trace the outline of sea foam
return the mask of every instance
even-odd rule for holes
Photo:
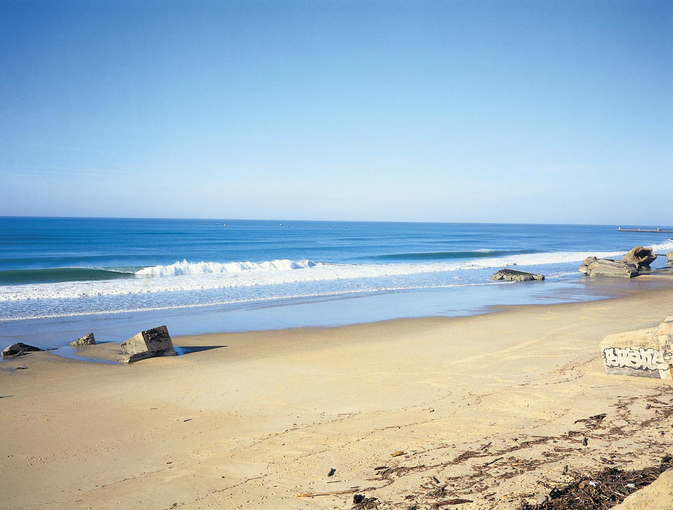
[[[660,252],[666,252],[672,250],[673,250],[673,239],[668,239],[666,242],[650,246],[655,253]]]
[[[206,262],[190,262],[184,260],[168,265],[162,265],[143,268],[134,273],[138,276],[174,276],[188,274],[207,274],[230,273],[238,273],[246,271],[281,271],[297,269],[303,269],[316,266],[315,262],[309,260],[293,261],[286,259],[260,262],[232,262],[228,263]]]

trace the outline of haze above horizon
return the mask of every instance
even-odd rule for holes
[[[673,2],[664,1],[367,1],[280,0],[165,2],[10,1],[0,1],[0,216],[72,216],[283,219],[294,220],[473,222],[662,225],[673,223],[668,204],[673,174]]]

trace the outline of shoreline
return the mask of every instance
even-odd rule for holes
[[[630,280],[592,279],[578,273],[571,278],[528,283],[513,282],[484,284],[474,286],[407,290],[390,292],[372,292],[306,299],[248,303],[243,306],[200,305],[196,307],[180,307],[164,310],[147,310],[130,312],[1,321],[0,342],[5,345],[22,342],[44,348],[67,348],[69,342],[93,331],[98,341],[120,343],[139,331],[165,323],[173,336],[279,330],[306,327],[336,327],[401,319],[431,317],[464,317],[484,314],[501,306],[588,302],[627,295],[645,287],[650,289],[665,288],[672,279],[670,275],[642,276]]]
[[[604,375],[598,344],[607,334],[653,326],[672,313],[673,285],[666,283],[660,289],[636,290],[625,296],[586,302],[498,307],[483,315],[402,319],[332,328],[307,328],[173,337],[175,345],[192,350],[183,356],[147,360],[128,366],[79,362],[41,352],[7,361],[0,367],[2,446],[6,456],[0,484],[8,508],[105,508],[122,505],[126,508],[204,508],[329,508],[349,506],[355,493],[378,498],[379,508],[425,507],[451,497],[471,500],[459,509],[515,508],[522,500],[535,501],[575,472],[604,467],[639,469],[657,463],[664,454],[671,455],[673,387],[664,381]],[[587,418],[605,413],[607,417],[594,427],[587,427]],[[12,441],[17,437],[30,437],[28,442]]]

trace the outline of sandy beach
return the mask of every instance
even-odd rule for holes
[[[0,0],[0,350],[0,510],[673,510],[673,217],[671,213],[673,0],[518,1],[486,0],[208,0],[172,1]]]
[[[378,508],[429,508],[459,499],[468,501],[445,507],[467,509],[512,509],[539,500],[576,473],[607,468],[638,469],[659,464],[663,456],[673,454],[673,385],[666,381],[605,375],[598,345],[607,334],[654,326],[673,313],[673,287],[633,292],[621,298],[582,303],[510,307],[473,317],[411,319],[327,329],[298,329],[259,333],[221,334],[173,338],[176,345],[188,349],[184,356],[146,360],[129,366],[73,361],[43,351],[0,363],[1,488],[3,509],[46,508],[351,508],[354,494],[377,499]],[[657,490],[658,505],[637,503],[627,508],[671,508],[670,492]],[[114,356],[119,344],[103,344],[82,351],[95,356]],[[589,418],[605,413],[603,420]]]

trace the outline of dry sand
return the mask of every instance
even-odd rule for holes
[[[261,333],[203,335],[173,339],[178,346],[209,347],[183,356],[142,361],[130,366],[77,362],[46,353],[31,354],[0,364],[0,488],[3,508],[143,508],[351,508],[354,493],[376,498],[380,508],[424,508],[456,498],[472,501],[442,508],[479,509],[514,509],[524,500],[536,501],[577,472],[611,467],[636,469],[657,464],[665,454],[673,454],[673,383],[657,380],[604,375],[598,344],[606,334],[653,326],[673,313],[673,289],[661,289],[590,303],[513,307],[476,317],[412,319],[328,329],[303,329]],[[108,343],[87,350],[102,356],[117,349]],[[664,491],[654,498],[666,508],[673,508]],[[588,419],[605,412],[603,421]]]

